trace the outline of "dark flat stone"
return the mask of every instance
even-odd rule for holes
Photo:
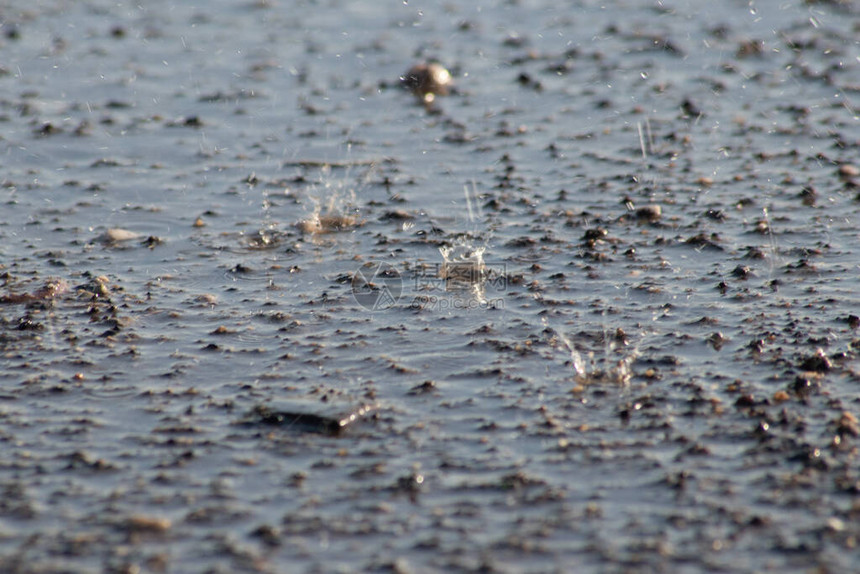
[[[297,432],[317,433],[332,435],[339,435],[348,427],[360,420],[368,417],[376,408],[372,405],[360,405],[355,407],[326,405],[317,402],[301,401],[290,401],[271,404],[263,404],[255,406],[239,423],[247,425],[262,425],[277,426]]]

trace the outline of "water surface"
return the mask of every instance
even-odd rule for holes
[[[857,212],[860,70],[858,9],[848,2],[567,2],[373,3],[332,0],[323,2],[8,3],[2,8],[0,302],[0,566],[8,572],[321,572],[342,571],[725,572],[848,571],[856,561],[858,368]],[[399,76],[420,61],[439,61],[454,73],[455,90],[426,107],[399,86]],[[253,418],[261,405],[336,418],[362,405],[374,408],[341,432]],[[467,257],[483,248],[478,285],[454,285],[439,275],[444,255]]]

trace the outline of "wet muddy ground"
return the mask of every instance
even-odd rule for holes
[[[722,572],[851,571],[860,556],[858,215],[860,174],[860,9],[850,1],[726,2],[573,1],[401,2],[150,2],[143,5],[96,1],[5,2],[0,8],[0,365],[0,569],[4,572],[433,572]],[[451,72],[451,88],[410,93],[399,80],[414,65],[434,62]]]

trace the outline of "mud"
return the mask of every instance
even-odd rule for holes
[[[860,12],[852,2],[542,2],[238,2],[126,4],[96,1],[7,3],[0,9],[0,525],[0,572],[97,572],[720,572],[853,571],[859,558],[858,243]],[[400,87],[410,68],[429,62],[450,71],[450,87],[416,95]]]

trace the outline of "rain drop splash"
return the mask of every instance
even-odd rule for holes
[[[603,357],[596,357],[594,352],[587,353],[587,361],[579,351],[571,339],[559,330],[550,327],[547,321],[543,319],[544,325],[556,334],[568,352],[574,373],[573,378],[576,383],[583,385],[591,383],[607,382],[622,385],[628,384],[633,375],[632,364],[639,356],[638,345],[628,351],[618,348],[619,342],[623,347],[627,345],[626,336],[620,328],[614,335],[604,332],[605,351]]]
[[[443,259],[439,272],[440,278],[445,279],[448,288],[466,288],[482,284],[486,276],[486,267],[483,257],[485,247],[474,248],[466,239],[461,244],[439,248]]]
[[[574,371],[574,380],[581,381],[587,380],[587,369],[586,364],[581,355],[569,338],[559,331],[557,333],[570,354],[570,358]]]
[[[319,235],[350,230],[361,225],[357,215],[355,207],[356,201],[354,188],[346,184],[345,180],[337,180],[331,177],[331,167],[326,165],[321,168],[320,190],[311,194],[309,200],[313,207],[309,216],[298,223],[298,227],[301,231],[309,235]],[[350,177],[347,172],[346,178]]]

